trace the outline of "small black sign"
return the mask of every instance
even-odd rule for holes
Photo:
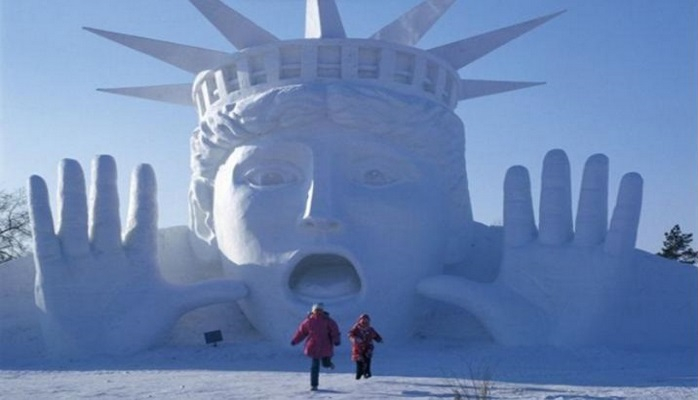
[[[212,331],[204,333],[206,343],[209,344],[213,343],[215,347],[218,341],[219,342],[223,340],[222,336],[222,332],[219,330],[214,330],[216,331]]]

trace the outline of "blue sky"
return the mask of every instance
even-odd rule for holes
[[[466,124],[466,160],[475,219],[486,224],[502,222],[502,184],[507,167],[524,164],[531,174],[535,199],[539,190],[542,159],[549,149],[560,148],[567,152],[572,165],[573,199],[577,197],[584,162],[591,154],[604,153],[610,158],[612,208],[620,176],[635,170],[644,177],[644,202],[637,247],[656,253],[662,245],[663,233],[678,223],[684,231],[698,233],[697,52],[697,0],[616,0],[458,0],[417,46],[429,48],[561,10],[568,12],[460,70],[461,78],[477,79],[547,81],[544,86],[462,102],[456,110]],[[30,174],[43,175],[54,192],[58,162],[63,158],[77,158],[89,172],[89,162],[96,154],[112,154],[119,165],[122,207],[125,213],[129,174],[138,163],[152,163],[158,177],[161,227],[187,223],[187,192],[189,173],[189,136],[197,121],[194,109],[96,92],[96,88],[191,82],[192,75],[80,29],[87,26],[225,51],[234,50],[187,0],[68,0],[50,1],[0,1],[0,188],[11,190],[25,185]],[[281,39],[303,37],[304,0],[224,0],[230,5]],[[349,37],[368,37],[420,0],[336,0]]]

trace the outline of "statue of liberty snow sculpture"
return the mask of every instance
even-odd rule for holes
[[[680,345],[695,339],[695,268],[657,272],[663,262],[634,248],[642,198],[642,178],[635,173],[625,174],[608,224],[608,159],[601,154],[590,157],[585,167],[575,223],[571,209],[570,168],[566,155],[560,149],[549,152],[544,161],[538,225],[534,220],[528,173],[524,167],[512,167],[505,177],[503,244],[489,255],[491,279],[469,276],[467,270],[484,258],[477,239],[500,232],[473,221],[466,178],[463,125],[453,111],[459,100],[532,86],[538,83],[460,79],[457,70],[558,15],[553,14],[428,50],[412,47],[454,0],[426,0],[367,39],[347,39],[336,5],[330,0],[307,0],[305,39],[280,40],[217,0],[191,0],[198,9],[240,52],[231,54],[94,29],[88,30],[197,75],[194,84],[105,89],[114,93],[177,103],[195,103],[200,123],[191,137],[190,229],[217,252],[226,277],[185,286],[174,285],[161,278],[157,244],[157,209],[155,175],[149,165],[140,166],[133,175],[127,225],[122,238],[119,219],[115,162],[107,155],[95,159],[89,197],[80,165],[68,159],[61,164],[55,230],[45,182],[34,175],[29,182],[35,244],[36,299],[48,348],[57,353],[128,353],[159,344],[182,314],[203,305],[235,301],[254,328],[266,337],[284,345],[295,323],[315,301],[331,305],[333,317],[345,326],[361,311],[370,309],[386,337],[403,337],[413,330],[422,303],[445,302],[466,309],[497,343],[570,345],[651,343],[659,330],[641,327],[661,322]],[[659,277],[676,284],[672,296],[649,284]],[[688,309],[689,320],[661,320],[668,310]],[[101,333],[91,341],[80,334],[86,330]],[[647,298],[663,301],[661,309]]]

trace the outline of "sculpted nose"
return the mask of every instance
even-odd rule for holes
[[[308,194],[305,210],[300,222],[301,227],[327,232],[337,230],[342,226],[333,213],[331,187],[329,182],[319,182],[315,179],[311,184]]]

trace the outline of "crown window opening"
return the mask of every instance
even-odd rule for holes
[[[358,52],[358,77],[366,79],[378,79],[380,75],[379,67],[381,58],[381,48],[375,48],[361,47]]]
[[[300,63],[296,65],[285,65],[281,67],[279,79],[282,80],[296,79],[301,77],[301,68]]]
[[[250,84],[251,86],[262,84],[267,82],[267,76],[264,61],[264,56],[262,55],[249,56],[248,65],[250,76]]]
[[[220,100],[220,95],[216,82],[215,78],[215,74],[209,72],[204,79],[203,87],[205,90],[209,105],[214,104]]]
[[[301,77],[301,58],[302,56],[301,47],[296,45],[288,45],[280,48],[280,64],[279,79],[282,80],[292,79]]]
[[[397,52],[395,55],[395,67],[394,82],[401,83],[411,85],[413,81],[415,68],[415,55],[401,52]]]
[[[422,86],[425,91],[431,93],[436,93],[436,84],[438,77],[438,65],[432,62],[427,62],[425,79]]]
[[[317,54],[318,63],[317,64],[317,76],[320,78],[341,78],[341,58],[342,54],[340,46],[319,46]]]
[[[222,76],[223,74],[223,79],[227,87],[228,92],[231,93],[235,91],[239,90],[238,70],[236,64],[231,64],[223,67],[221,70]]]

